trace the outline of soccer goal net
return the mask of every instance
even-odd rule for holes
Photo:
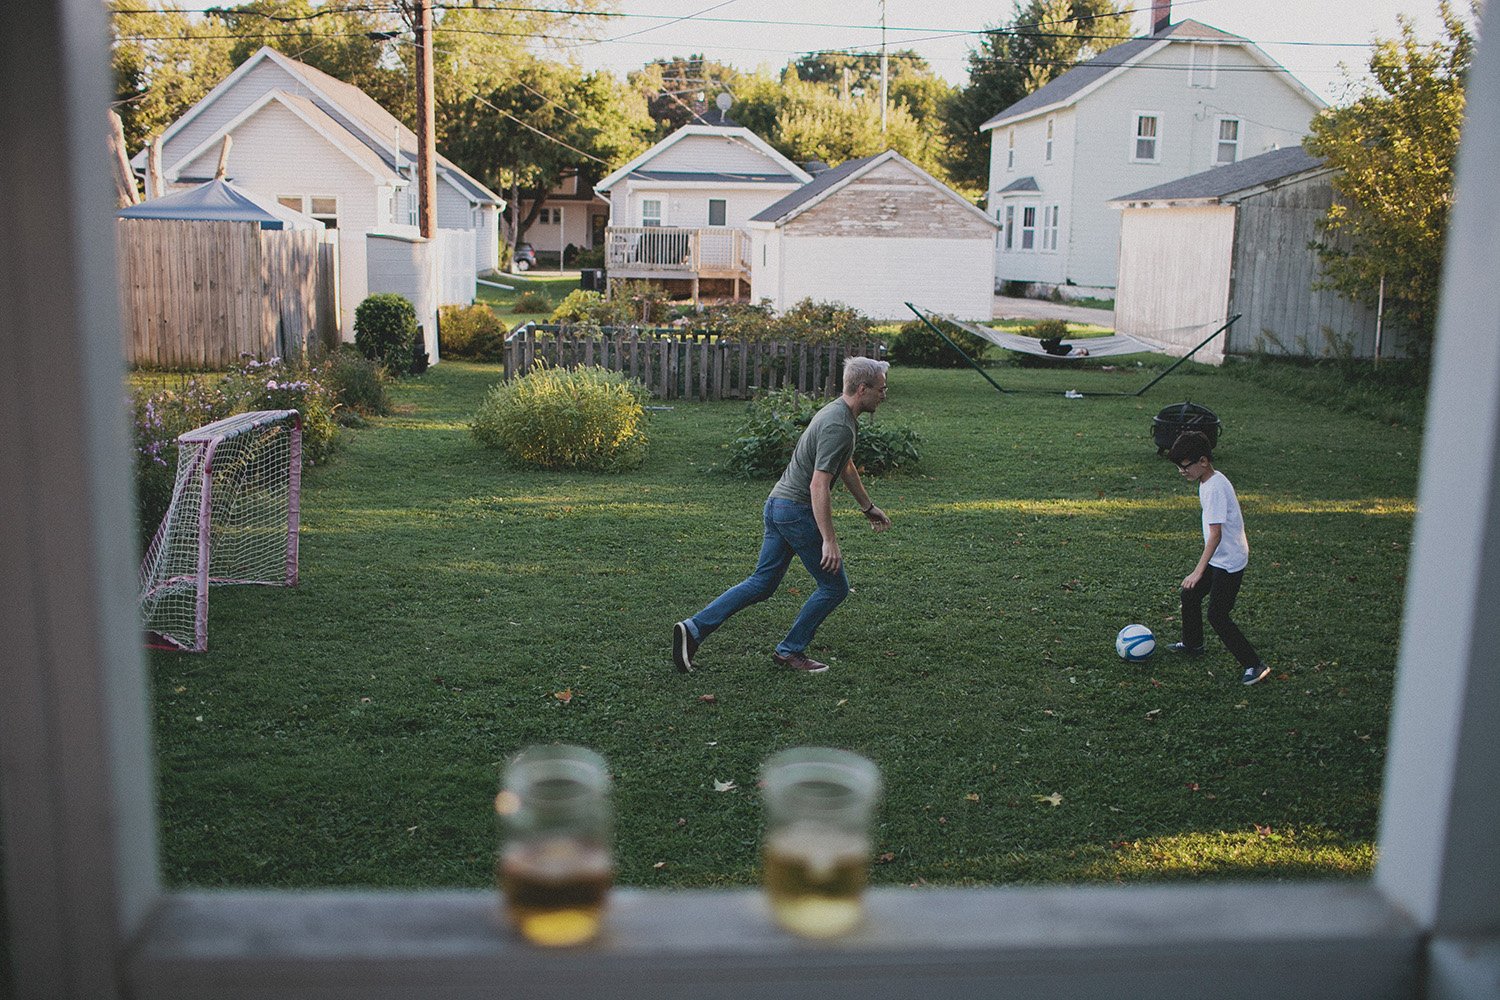
[[[142,563],[140,579],[141,611],[150,646],[201,652],[207,649],[208,588],[226,584],[296,585],[298,569],[298,535],[301,456],[301,421],[295,409],[241,413],[188,432],[178,437],[178,462],[172,500]]]

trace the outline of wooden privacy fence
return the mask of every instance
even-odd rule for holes
[[[563,329],[525,325],[507,337],[503,368],[507,379],[527,373],[539,359],[557,368],[598,366],[640,380],[657,398],[711,400],[752,398],[758,391],[791,388],[812,395],[832,396],[841,391],[842,367],[846,356],[881,356],[884,346],[877,341],[849,344],[725,340],[668,331],[622,331],[576,336]]]
[[[123,335],[127,361],[134,365],[180,369],[223,369],[245,355],[261,358],[303,356],[311,345],[336,343],[338,318],[332,249],[324,250],[317,230],[263,230],[254,222],[116,219],[116,233]]]

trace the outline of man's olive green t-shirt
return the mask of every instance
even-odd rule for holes
[[[837,478],[853,455],[857,436],[857,419],[843,399],[838,398],[818,410],[796,444],[789,464],[770,494],[770,498],[779,498],[811,504],[810,483],[815,471],[831,472]]]

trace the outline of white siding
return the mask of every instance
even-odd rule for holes
[[[1226,320],[1236,210],[1231,206],[1124,209],[1114,323],[1119,333],[1139,336],[1166,346],[1172,354],[1184,355]],[[1223,361],[1225,339],[1221,336],[1195,355],[1194,360],[1215,364]]]
[[[885,238],[799,237],[784,234],[776,241],[783,251],[774,303],[781,310],[804,298],[843,302],[876,319],[902,320],[914,318],[907,302],[967,319],[987,320],[992,316],[994,272],[990,237],[959,240],[930,238],[920,239]],[[764,297],[759,281],[752,281],[752,298]]]
[[[695,172],[710,171],[736,173],[785,173],[787,168],[738,136],[694,135],[680,140],[653,156],[641,168],[653,171],[682,171]]]
[[[990,192],[995,192],[1017,178],[1033,175],[1042,189],[1037,205],[1049,203],[1056,192],[1065,232],[1057,255],[1051,260],[997,251],[997,279],[1060,282],[1070,280],[1081,286],[1108,288],[1116,281],[1120,214],[1106,205],[1110,199],[1210,168],[1214,163],[1219,118],[1236,116],[1241,120],[1239,158],[1300,142],[1317,107],[1280,74],[1271,71],[1237,45],[1220,46],[1213,87],[1190,86],[1189,45],[1175,42],[1081,98],[1071,111],[1058,111],[1053,168],[1043,166],[1045,114],[1017,123],[1016,168],[1005,170],[1008,125],[992,131]],[[1134,112],[1153,112],[1159,115],[1158,160],[1152,163],[1133,162]],[[1052,172],[1069,174],[1069,181],[1055,180]]]
[[[436,332],[436,313],[441,290],[436,276],[441,252],[440,241],[372,234],[366,236],[368,278],[364,284],[369,294],[392,293],[403,295],[413,303],[430,362],[435,363],[439,360]]]
[[[352,341],[354,310],[367,294],[364,233],[377,226],[377,195],[381,189],[367,172],[282,104],[271,102],[233,131],[229,176],[239,187],[274,199],[284,196],[336,197],[337,201],[340,254],[341,336]],[[218,149],[210,149],[189,166],[190,172],[212,174],[217,163]]]
[[[654,198],[662,200],[664,211],[663,225],[670,227],[706,228],[708,224],[708,202],[712,197],[726,200],[726,227],[745,229],[749,219],[799,187],[800,183],[718,186],[700,183],[627,180],[611,189],[612,226],[638,226],[642,225],[641,200]]]
[[[500,211],[498,207],[493,205],[481,205],[476,207],[477,219],[477,226],[474,231],[476,274],[498,269],[499,265],[499,223]]]
[[[278,89],[309,97],[313,96],[298,80],[269,59],[263,59],[227,90],[200,111],[190,122],[163,144],[163,170],[170,170],[179,159],[188,155],[230,121],[243,112],[267,92]],[[192,171],[184,171],[194,176],[205,176]],[[207,176],[213,175],[211,163]]]

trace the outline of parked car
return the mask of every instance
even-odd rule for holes
[[[512,270],[516,272],[523,272],[535,267],[537,263],[535,251],[531,244],[522,242],[516,245],[512,263]]]

